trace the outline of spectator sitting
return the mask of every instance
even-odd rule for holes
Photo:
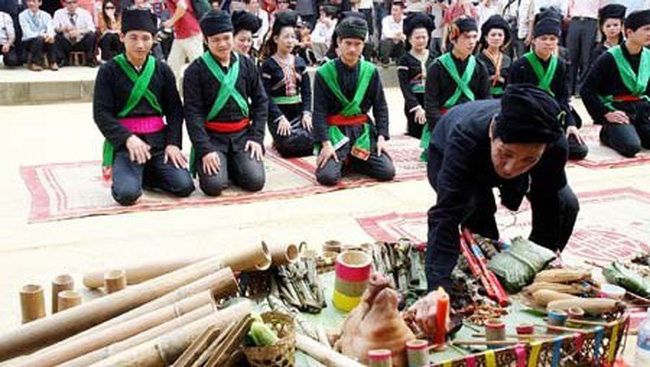
[[[320,63],[324,61],[327,51],[330,47],[333,35],[337,24],[336,15],[336,8],[330,5],[323,5],[320,9],[320,17],[313,31],[312,31],[310,39],[311,43],[311,48],[314,53],[316,60]]]
[[[0,50],[3,57],[3,62],[5,66],[10,67],[19,66],[20,62],[14,45],[15,43],[15,31],[13,21],[10,15],[4,12],[0,12]]]
[[[44,53],[47,54],[50,68],[54,71],[59,69],[55,56],[56,52],[55,35],[52,19],[50,15],[44,11],[40,10],[41,0],[27,0],[27,9],[20,13],[19,17],[19,21],[23,35],[22,40],[25,47],[28,51],[28,68],[33,71],[39,71],[43,70],[44,61],[43,59]]]
[[[121,20],[119,14],[117,14],[116,6],[114,2],[110,0],[105,0],[102,5],[101,14],[99,18],[99,28],[98,32],[100,40],[99,41],[99,45],[101,52],[101,57],[102,61],[107,61],[111,59],[118,53],[122,52],[123,47],[119,37],[121,26]]]
[[[58,59],[64,65],[70,65],[68,58],[70,51],[85,52],[86,65],[92,67],[97,67],[94,55],[96,37],[95,32],[95,27],[90,13],[84,9],[78,7],[77,0],[65,0],[65,8],[57,10],[54,15],[53,22],[54,28],[56,32],[56,40],[58,55]]]
[[[391,57],[397,60],[404,54],[404,42],[406,38],[403,31],[403,24],[404,4],[397,1],[393,3],[391,10],[391,15],[385,17],[382,22],[382,34],[379,49],[379,57],[383,67],[387,67]]]

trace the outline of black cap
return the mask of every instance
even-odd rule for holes
[[[548,17],[540,19],[535,25],[533,32],[533,37],[537,38],[544,35],[554,35],[560,38],[561,34],[561,25],[560,21],[552,17]]]
[[[504,45],[509,43],[511,36],[511,30],[509,25],[507,21],[500,15],[493,15],[487,19],[483,24],[481,28],[481,33],[482,39],[485,39],[491,29],[501,29],[504,31],[505,37],[504,41]]]
[[[340,20],[336,28],[336,36],[342,39],[349,38],[356,38],[365,41],[366,37],[368,33],[368,25],[362,13],[355,12],[344,12],[342,15],[342,20]]]
[[[549,143],[554,141],[562,135],[562,121],[564,113],[555,98],[548,93],[533,85],[525,84],[510,84],[506,89],[501,99],[501,112],[496,126],[495,135],[505,143]]]
[[[217,34],[229,32],[234,32],[234,27],[231,18],[230,14],[224,11],[220,10],[211,10],[203,16],[200,21],[200,26],[203,33],[205,37],[209,37]]]
[[[625,19],[626,7],[622,5],[618,4],[610,4],[605,6],[599,10],[599,18],[601,25],[608,19],[621,19],[621,20]]]
[[[630,30],[635,31],[640,28],[650,24],[650,9],[646,10],[631,12],[627,17],[625,21],[625,28]]]
[[[435,24],[433,16],[426,14],[422,12],[410,12],[406,17],[403,24],[404,34],[408,37],[410,37],[414,30],[420,28],[426,29],[429,35],[435,28]]]
[[[291,27],[296,28],[298,20],[298,16],[296,12],[289,10],[286,11],[276,12],[275,14],[275,18],[272,30],[272,35],[278,35],[282,29],[282,28],[287,27]]]
[[[145,31],[154,34],[157,32],[153,14],[147,10],[139,10],[136,9],[132,10],[125,10],[122,15],[121,33],[125,34],[130,31]]]
[[[454,23],[457,26],[460,33],[475,31],[478,32],[478,26],[476,20],[472,18],[467,17],[463,17],[456,20]]]

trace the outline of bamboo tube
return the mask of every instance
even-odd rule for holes
[[[299,257],[299,251],[298,247],[294,244],[290,244],[288,245],[274,245],[269,248],[272,261],[273,266],[280,266],[296,262]]]
[[[60,292],[57,297],[58,303],[58,311],[63,311],[73,307],[78,306],[82,304],[82,296],[78,292],[71,290],[66,290]]]
[[[321,363],[328,367],[362,367],[363,365],[353,360],[346,356],[341,354],[306,336],[300,334],[296,334],[296,347]]]
[[[78,338],[57,348],[53,348],[44,353],[37,353],[14,365],[17,367],[55,366],[138,334],[142,332],[184,315],[205,305],[209,305],[208,312],[216,312],[216,305],[211,291],[206,291],[187,298],[176,303],[106,329],[99,333],[94,333],[82,338]]]
[[[58,293],[67,290],[74,290],[74,280],[69,274],[63,274],[65,275],[60,275],[55,278],[52,282],[51,303],[51,308],[53,314],[58,312]]]
[[[507,346],[519,344],[523,344],[530,343],[532,340],[520,341],[496,341],[474,340],[456,340],[452,341],[452,345],[475,345],[498,346]]]
[[[161,308],[175,303],[181,301],[186,298],[209,290],[212,292],[213,298],[217,300],[236,293],[238,289],[237,282],[231,270],[226,268],[204,277],[193,282],[150,302],[91,328],[65,340],[37,352],[36,354],[48,353],[57,348],[60,348],[79,339],[103,332],[108,329],[120,324],[157,310]]]
[[[571,328],[569,327],[559,326],[548,324],[544,325],[540,324],[534,324],[535,327],[540,328],[545,328],[549,330],[577,333],[583,333],[586,331],[590,331],[589,329]]]
[[[22,316],[22,323],[26,324],[38,319],[44,318],[46,314],[44,296],[43,288],[39,285],[29,284],[23,287],[20,292],[20,297]]]
[[[235,272],[257,270],[266,270],[270,264],[269,252],[266,244],[262,243],[262,245],[252,245],[236,247],[235,251],[209,258],[213,259],[219,258],[223,264],[223,267],[229,267]],[[207,257],[190,257],[188,258],[151,262],[122,268],[126,271],[127,285],[138,284],[195,263],[205,261]],[[85,274],[83,278],[83,284],[87,287],[92,289],[102,287],[103,281],[104,270]],[[265,255],[261,255],[260,250],[264,252]]]
[[[16,330],[0,335],[0,361],[31,352],[69,337],[171,292],[189,283],[213,273],[225,267],[227,263],[246,264],[258,264],[268,259],[268,249],[263,246],[249,246],[234,249],[228,256],[215,257],[189,266],[110,295],[92,301],[80,306],[70,309],[66,312],[53,315],[48,318],[24,325]]]
[[[111,294],[126,288],[127,284],[126,272],[120,269],[118,270],[113,270],[107,271],[104,275],[104,287],[107,294]]]
[[[90,366],[97,367],[111,367],[115,366],[126,367],[162,367],[171,365],[194,340],[207,328],[214,325],[222,329],[227,325],[236,320],[248,315],[252,312],[252,303],[247,300],[230,307],[227,309],[236,308],[235,312],[226,315],[221,312],[213,313],[182,328],[163,335],[159,337],[93,364]]]

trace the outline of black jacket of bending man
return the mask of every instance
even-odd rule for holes
[[[568,185],[565,170],[568,152],[567,139],[558,131],[557,138],[547,145],[540,159],[529,171],[514,178],[506,180],[497,175],[491,157],[490,125],[501,113],[500,100],[486,100],[467,103],[452,109],[436,124],[429,147],[428,174],[429,181],[437,194],[437,203],[428,211],[428,245],[426,258],[428,286],[431,291],[441,285],[449,290],[451,273],[459,256],[459,225],[466,226],[475,233],[494,238],[499,236],[494,216],[497,209],[492,189],[497,186],[500,190],[503,204],[511,210],[517,210],[528,189],[533,215],[533,227],[530,237],[532,241],[554,250],[562,250],[570,237],[578,210],[577,198]]]

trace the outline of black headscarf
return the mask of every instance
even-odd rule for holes
[[[217,34],[229,32],[234,32],[234,27],[231,18],[230,14],[224,11],[218,10],[211,10],[203,16],[200,21],[200,26],[203,33],[205,37],[209,37]]]
[[[501,113],[495,126],[495,137],[499,138],[505,143],[551,143],[561,136],[563,132],[562,128],[564,113],[555,98],[548,93],[533,85],[523,84],[510,84],[506,89],[501,99]]]
[[[502,29],[504,32],[504,45],[506,45],[510,42],[511,36],[511,30],[509,25],[507,21],[500,15],[493,15],[484,22],[481,28],[481,43],[482,47],[487,48],[487,42],[486,38],[491,29]]]
[[[272,30],[272,35],[279,35],[280,31],[285,27],[291,27],[296,28],[298,20],[298,16],[296,12],[289,10],[283,11],[275,13],[275,18]]]
[[[262,22],[260,18],[249,12],[239,10],[241,11],[233,11],[231,18],[232,22],[234,31],[234,35],[235,34],[243,30],[247,30],[254,34],[261,28]]]
[[[403,23],[404,33],[408,39],[411,35],[415,29],[422,28],[426,29],[429,35],[435,28],[435,24],[433,16],[426,14],[422,12],[410,12],[406,17]]]
[[[127,32],[135,30],[148,32],[152,34],[156,34],[157,30],[152,13],[147,10],[141,10],[136,9],[132,10],[125,10],[122,15],[121,26],[121,30],[122,34],[126,34]]]
[[[610,4],[605,6],[599,10],[599,21],[602,26],[607,19],[617,19],[624,20],[626,12],[626,7],[622,5],[618,4]]]

